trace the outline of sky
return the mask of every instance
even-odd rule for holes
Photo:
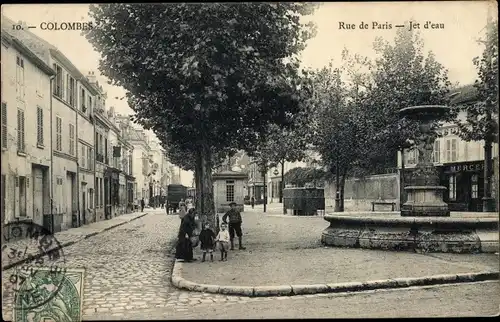
[[[315,13],[308,18],[317,25],[317,36],[309,40],[302,54],[303,67],[321,68],[333,59],[334,64],[339,64],[342,50],[346,48],[351,52],[370,57],[374,55],[372,44],[377,36],[392,40],[395,34],[396,25],[412,19],[420,23],[422,28],[426,21],[443,24],[445,29],[420,29],[426,51],[433,50],[438,61],[448,69],[450,81],[462,84],[473,83],[477,74],[471,59],[481,54],[482,46],[475,41],[482,35],[482,30],[485,24],[489,3],[492,8],[492,16],[497,17],[497,7],[492,5],[492,1],[434,1],[432,2],[365,2],[323,3]],[[126,94],[121,87],[111,86],[106,83],[106,78],[100,75],[97,67],[100,56],[78,31],[54,31],[42,30],[38,27],[30,30],[57,47],[85,74],[91,70],[95,72],[108,95],[107,106],[114,106],[117,112],[125,114],[132,113],[125,100],[118,100]],[[11,4],[2,6],[2,13],[15,21],[24,21],[29,25],[39,26],[43,22],[88,22],[88,4]],[[373,22],[393,24],[393,29],[372,29]],[[341,22],[356,25],[354,30],[338,29]],[[360,30],[359,26],[362,22],[368,23],[369,29]]]
[[[334,65],[339,64],[342,50],[346,47],[350,52],[374,58],[373,42],[377,36],[383,37],[389,41],[393,39],[396,31],[395,25],[402,24],[406,21],[413,20],[419,23],[425,51],[432,50],[440,63],[449,70],[449,79],[454,83],[467,84],[475,81],[477,73],[472,61],[474,57],[481,55],[482,47],[476,40],[484,34],[484,28],[489,6],[493,17],[498,16],[496,2],[492,1],[442,1],[416,2],[342,2],[323,3],[312,16],[307,18],[317,25],[317,35],[307,43],[307,47],[302,54],[303,67],[321,68],[333,59]],[[30,30],[57,47],[85,74],[89,71],[94,71],[108,96],[107,106],[113,106],[118,113],[131,114],[132,110],[127,106],[126,100],[118,100],[126,94],[122,88],[108,85],[105,78],[99,74],[98,67],[99,55],[88,42],[78,31],[54,31],[42,30],[38,27]],[[43,22],[86,22],[90,20],[88,16],[88,4],[11,4],[2,6],[2,13],[14,21],[24,21],[29,25],[39,26]],[[422,29],[427,21],[444,25],[444,29]],[[392,29],[372,29],[374,22],[382,24],[392,24]],[[355,25],[355,29],[340,29],[340,23]],[[368,23],[368,29],[359,29],[360,23]]]

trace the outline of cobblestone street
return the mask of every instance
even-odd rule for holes
[[[363,316],[415,316],[421,306],[430,306],[428,301],[463,297],[462,302],[445,303],[448,309],[440,312],[436,307],[426,312],[427,316],[449,316],[454,314],[496,314],[498,305],[493,301],[482,301],[482,305],[472,305],[480,301],[480,297],[493,298],[498,290],[498,283],[485,283],[404,290],[354,293],[346,295],[336,294],[323,294],[287,297],[253,298],[182,291],[171,285],[170,277],[174,259],[173,248],[180,221],[177,215],[166,215],[164,211],[148,209],[149,214],[131,222],[79,242],[63,249],[67,267],[86,269],[83,312],[83,320],[136,319],[258,318],[277,318],[303,316],[313,317],[342,316],[346,317]],[[277,218],[269,215],[253,214],[249,211],[245,220],[247,228],[256,225],[271,225],[278,239],[286,239],[281,229],[291,232],[301,227],[305,236],[294,238],[287,234],[290,243],[298,247],[310,247],[324,223],[320,218]],[[408,301],[408,307],[390,312],[385,311],[380,301],[403,297]],[[4,291],[3,308],[4,320],[12,320],[12,295]],[[360,308],[355,306],[370,301],[370,310],[362,314],[355,314]],[[10,285],[7,281],[11,270],[3,271],[3,285]],[[257,243],[249,243],[250,248],[263,247]],[[250,236],[256,233],[255,229],[247,229]],[[492,297],[484,296],[484,292],[491,293]],[[309,220],[309,224],[304,226],[303,220]],[[345,304],[340,306],[332,302]]]

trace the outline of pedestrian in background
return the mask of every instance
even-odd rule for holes
[[[251,205],[252,209],[254,209],[255,201],[255,199],[253,195],[251,198]]]
[[[222,219],[223,223],[227,224],[227,220],[229,216],[229,231],[231,246],[231,250],[234,250],[234,241],[235,233],[238,237],[239,241],[239,250],[243,250],[247,249],[242,245],[242,229],[241,231],[242,218],[240,212],[236,208],[236,203],[231,201],[230,205],[231,209],[224,215]]]
[[[145,205],[145,203],[144,198],[142,198],[140,203],[141,205],[141,212],[143,212]]]

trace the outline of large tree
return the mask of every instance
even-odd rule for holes
[[[447,71],[435,58],[433,53],[429,52],[425,55],[423,49],[424,44],[418,33],[402,28],[398,30],[392,44],[379,37],[373,45],[377,56],[374,61],[371,73],[372,83],[368,95],[368,104],[365,104],[366,112],[370,114],[373,137],[372,142],[373,147],[364,164],[375,172],[383,171],[387,167],[396,167],[397,151],[407,146],[408,140],[412,140],[419,134],[418,123],[402,118],[399,114],[399,110],[406,107],[421,105],[434,105],[447,104],[449,88],[451,84],[448,79]]]
[[[489,20],[486,29],[486,39],[480,41],[485,47],[481,57],[476,57],[473,61],[478,71],[478,78],[475,82],[474,86],[475,92],[473,95],[469,93],[459,93],[455,100],[458,103],[464,101],[468,101],[464,104],[457,104],[459,110],[465,111],[466,118],[462,121],[459,117],[455,121],[459,128],[459,136],[466,141],[484,141],[485,161],[485,174],[483,208],[484,211],[495,211],[493,199],[491,195],[492,177],[493,173],[492,168],[492,143],[498,141],[499,126],[498,115],[498,93],[499,89],[498,80],[498,20],[493,21]],[[477,96],[472,100],[464,99],[465,96]]]
[[[310,119],[309,126],[312,135],[314,148],[321,155],[321,162],[330,173],[330,177],[335,178],[336,192],[335,211],[343,211],[343,189],[346,179],[360,164],[366,154],[367,146],[369,115],[365,114],[363,109],[361,108],[366,96],[364,92],[359,90],[359,86],[353,86],[346,81],[346,68],[333,68],[333,61],[329,65],[314,73],[314,91],[312,100],[313,112]]]
[[[183,151],[194,156],[200,209],[214,226],[215,218],[212,178],[213,155],[230,148],[244,148],[255,143],[270,124],[289,125],[291,117],[298,111],[297,87],[298,69],[297,55],[304,47],[313,30],[301,22],[300,17],[312,13],[314,6],[306,3],[252,3],[230,4],[216,3],[206,4],[173,3],[169,4],[103,4],[90,6],[90,15],[98,27],[86,32],[87,39],[102,55],[98,69],[115,84],[126,88],[129,106],[135,111],[137,121]]]

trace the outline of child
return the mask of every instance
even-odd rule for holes
[[[215,242],[215,238],[216,238],[215,234],[210,228],[210,227],[209,223],[205,223],[204,227],[199,236],[199,239],[201,243],[201,249],[203,253],[202,261],[203,263],[205,261],[207,250],[210,254],[210,260],[213,261],[213,250]]]
[[[221,254],[221,261],[226,260],[227,262],[227,252],[229,248],[229,242],[230,238],[229,233],[227,229],[227,225],[226,223],[222,223],[221,225],[221,229],[218,234],[216,238],[216,241],[218,241]]]

